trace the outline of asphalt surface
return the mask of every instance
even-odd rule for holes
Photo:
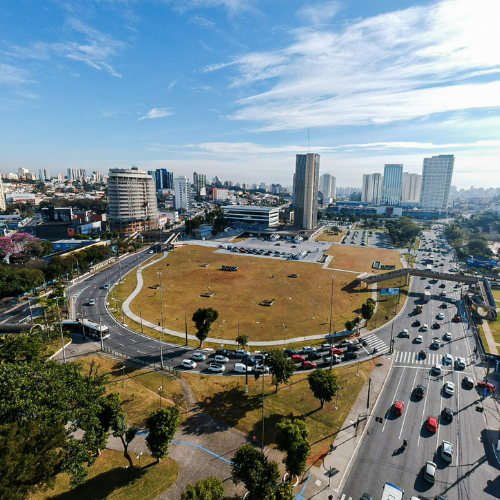
[[[464,376],[470,376],[475,382],[480,370],[474,366],[474,339],[467,335],[467,323],[457,323],[450,321],[458,310],[465,319],[462,303],[452,304],[450,298],[460,299],[460,290],[454,288],[454,283],[446,283],[445,288],[440,288],[441,281],[437,283],[414,277],[408,300],[403,311],[394,322],[395,354],[394,366],[375,413],[379,420],[373,419],[341,495],[340,500],[359,499],[364,492],[380,499],[384,483],[390,482],[404,489],[406,498],[434,499],[436,494],[443,494],[449,500],[500,498],[497,478],[499,465],[491,449],[491,437],[486,430],[485,414],[476,411],[484,392],[476,387],[468,390],[463,383]],[[436,482],[432,485],[423,479],[423,467],[428,460],[437,464]],[[439,454],[443,439],[453,444],[453,459],[451,463],[444,461]],[[440,255],[436,270],[447,271],[452,264],[450,255],[443,259]],[[436,434],[426,429],[429,415],[438,418],[439,425]],[[455,393],[451,396],[445,394],[443,387],[447,381],[455,382]],[[455,369],[454,362],[459,355],[467,360],[465,369]],[[425,387],[425,395],[422,400],[414,395],[414,390],[419,383]],[[428,332],[420,332],[413,322],[417,319],[429,325]],[[392,411],[396,400],[404,403],[403,413],[399,416]],[[446,406],[453,410],[453,420],[449,423],[441,413]],[[443,354],[450,354],[453,359],[452,365],[444,366]],[[432,292],[431,302],[423,303],[423,291]],[[442,372],[439,376],[431,370],[434,364],[442,364]],[[417,267],[425,268],[427,264],[420,251]],[[416,304],[423,304],[423,314],[415,315],[413,311]],[[436,350],[430,346],[436,336],[443,344]],[[396,336],[405,328],[409,330],[410,339]],[[420,359],[418,354],[421,349],[427,350],[427,359]],[[443,340],[446,332],[452,332],[452,341]],[[414,341],[418,333],[423,336],[423,344]],[[379,331],[380,338],[387,341],[387,327],[384,333]],[[437,321],[442,325],[440,329],[430,328]],[[404,438],[410,443],[405,450],[402,446]],[[435,235],[425,233],[426,239],[435,239]],[[444,320],[436,319],[439,312],[444,314]],[[445,310],[439,306],[444,303],[449,306]],[[439,294],[446,290],[446,298]]]

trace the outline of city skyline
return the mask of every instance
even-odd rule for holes
[[[249,183],[292,185],[294,155],[313,151],[322,156],[322,170],[336,177],[338,186],[360,185],[363,173],[380,172],[384,164],[403,164],[407,173],[421,173],[424,158],[442,154],[455,154],[454,184],[459,188],[488,187],[497,170],[500,146],[496,133],[500,124],[500,54],[496,51],[498,4],[495,0],[479,0],[472,11],[466,0],[423,1],[405,0],[395,9],[391,2],[304,2],[279,0],[264,3],[251,0],[143,1],[42,3],[31,1],[8,4],[0,23],[3,35],[0,56],[0,98],[3,171],[17,171],[19,167],[63,173],[69,168],[106,173],[111,168],[129,168],[134,164],[146,171],[160,168],[190,178],[194,171]]]

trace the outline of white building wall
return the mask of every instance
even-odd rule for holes
[[[175,178],[175,210],[183,209],[188,210],[189,208],[189,195],[190,189],[189,184],[189,180],[186,176],[183,176]]]
[[[454,165],[454,155],[440,155],[429,158],[425,158],[423,163],[422,186],[420,200],[420,207],[423,209],[432,209],[445,210],[448,205],[449,195]]]

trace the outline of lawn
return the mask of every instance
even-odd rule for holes
[[[493,337],[495,341],[495,343],[499,345],[499,352],[500,350],[500,319],[495,320],[497,321],[488,321],[489,326]]]
[[[294,376],[290,385],[281,385],[277,394],[269,376],[265,376],[265,442],[272,445],[275,441],[275,426],[283,417],[300,418],[306,422],[310,431],[311,453],[311,462],[315,461],[325,453],[341,428],[371,372],[373,361],[359,364],[359,377],[355,375],[358,370],[356,365],[334,368],[339,385],[343,388],[339,391],[338,401],[326,402],[324,408],[320,409],[319,401],[315,399],[309,388],[306,372]],[[255,435],[260,441],[262,434],[262,377],[256,382],[253,377],[249,377],[249,392],[245,395],[245,377],[210,377],[191,374],[182,374],[191,387],[203,411],[250,436]],[[337,404],[339,410],[334,410]]]
[[[489,346],[486,339],[482,325],[479,322],[478,324],[480,336],[482,340],[485,351],[485,352],[489,354],[490,352]]]
[[[500,290],[496,289],[492,289],[492,292],[494,297],[496,301],[500,302]],[[499,305],[500,307],[500,304]]]
[[[392,318],[404,307],[408,294],[408,288],[405,284],[405,277],[401,277],[395,279],[378,283],[377,294],[377,309],[368,323],[368,328],[372,330],[387,322],[386,317]],[[381,296],[380,290],[383,288],[400,287],[400,296]]]
[[[335,256],[329,264],[329,268],[339,269],[379,274],[387,271],[373,269],[372,265],[374,261],[379,261],[385,265],[395,265],[397,270],[402,268],[399,252],[392,250],[388,250],[372,248],[355,247],[347,245],[333,245],[324,253]]]
[[[88,373],[93,362],[98,369],[100,374],[105,373],[110,377],[107,386],[108,392],[119,392],[123,404],[123,408],[127,415],[127,421],[131,424],[135,424],[139,426],[144,426],[147,416],[154,410],[159,409],[159,399],[158,388],[163,385],[162,396],[162,406],[171,406],[183,401],[183,393],[179,382],[174,376],[152,371],[142,370],[126,365],[124,372],[122,369],[123,363],[103,356],[88,356],[75,361],[84,367],[82,373]]]
[[[315,241],[326,242],[333,242],[337,243],[341,241],[342,238],[345,233],[345,229],[338,232],[338,234],[334,234],[331,230],[326,230],[321,233],[318,236],[315,240]]]
[[[131,470],[126,468],[128,463],[121,452],[109,450],[104,450],[90,469],[87,480],[75,489],[71,489],[68,474],[60,474],[57,478],[53,488],[27,496],[29,500],[43,500],[47,499],[68,500],[97,500],[109,498],[116,500],[149,500],[155,498],[177,481],[179,470],[177,463],[167,457],[158,464],[154,464],[154,459],[146,454],[141,457],[141,472],[138,467]],[[132,459],[138,465],[135,454]]]
[[[142,317],[156,324],[161,323],[161,299],[160,290],[151,288],[159,284],[158,270],[162,272],[164,312],[164,326],[179,332],[185,331],[185,315],[188,320],[188,333],[194,335],[196,331],[191,318],[195,310],[201,307],[211,307],[219,311],[219,320],[212,326],[211,337],[234,340],[239,332],[248,335],[252,341],[292,338],[320,333],[329,334],[332,279],[332,272],[317,264],[216,253],[210,247],[184,246],[170,253],[167,259],[145,270],[143,274],[145,284],[142,293],[131,303],[131,309],[138,315],[142,310]],[[346,320],[353,319],[369,292],[354,287],[355,274],[336,271],[334,281],[332,330],[341,331]],[[238,272],[225,272],[221,270],[221,265],[238,266]],[[131,277],[119,288],[118,298],[125,288],[133,289],[129,280],[136,279]],[[268,307],[258,305],[264,299],[275,299],[274,305]],[[199,295],[207,291],[216,292],[212,298],[203,298]],[[298,274],[296,278],[289,277],[293,273]],[[206,262],[210,266],[202,267]]]

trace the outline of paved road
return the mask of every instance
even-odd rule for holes
[[[394,367],[375,413],[382,421],[373,420],[341,495],[341,500],[356,499],[366,492],[379,499],[385,482],[391,482],[405,489],[405,499],[414,495],[422,499],[434,498],[437,493],[446,495],[447,500],[498,498],[500,489],[491,488],[498,475],[498,464],[492,452],[490,434],[486,430],[485,414],[476,412],[476,407],[481,401],[482,395],[477,388],[469,389],[463,385],[464,376],[471,376],[475,381],[478,374],[482,379],[482,372],[474,366],[474,342],[472,337],[467,336],[466,323],[455,323],[450,320],[462,306],[460,301],[457,305],[450,302],[450,298],[460,298],[460,290],[454,288],[454,283],[448,283],[441,289],[440,283],[414,277],[409,298],[404,311],[394,323],[394,331],[399,333],[404,327],[410,331],[410,339],[396,337]],[[422,467],[429,459],[437,464],[437,479],[433,486],[422,478]],[[454,449],[453,461],[449,464],[440,457],[440,447],[443,440],[451,441]],[[422,344],[414,342],[420,328],[413,325],[416,318],[430,326],[428,331],[419,333],[425,338]],[[433,364],[443,364],[443,354],[451,354],[453,365],[443,366],[440,376],[432,372]],[[438,418],[439,426],[436,434],[426,430],[429,414]],[[448,381],[455,382],[455,394],[447,397],[442,386]],[[396,416],[392,411],[395,400],[405,404],[402,416]],[[466,369],[456,369],[453,363],[458,356],[466,358]],[[415,398],[414,389],[420,384],[426,388],[424,399]],[[453,419],[450,423],[441,416],[445,406],[453,410]],[[416,316],[411,312],[416,302],[423,304],[423,313]],[[451,264],[449,257],[439,266],[443,258],[439,257],[438,268],[447,271]],[[442,339],[442,347],[436,349],[430,348],[433,338]],[[424,304],[421,295],[428,290],[432,293],[431,301]],[[427,359],[420,359],[418,354],[421,349],[427,350]],[[452,341],[444,341],[445,332],[452,332]],[[418,267],[425,267],[428,263],[419,256]],[[401,448],[403,439],[407,439],[409,443],[407,450]],[[440,329],[430,329],[436,321],[442,324]],[[435,239],[435,235],[426,233],[426,240]],[[444,320],[437,320],[438,313],[443,313]],[[441,296],[442,291],[446,291],[447,296]],[[449,308],[440,308],[445,303]]]

